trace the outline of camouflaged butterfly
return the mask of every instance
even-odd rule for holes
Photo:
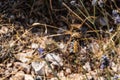
[[[79,51],[79,42],[76,40],[75,40],[71,42],[70,43],[68,46],[68,51],[71,53],[78,53]]]
[[[74,42],[73,49],[74,54],[75,53],[78,53],[79,51],[79,43],[76,39]]]

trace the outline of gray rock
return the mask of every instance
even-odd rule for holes
[[[46,55],[45,59],[50,62],[52,62],[53,65],[59,66],[63,66],[62,58],[59,57],[61,56],[54,54],[56,53],[50,53]]]
[[[40,75],[44,75],[45,73],[45,68],[46,64],[45,61],[41,61],[43,62],[32,62],[31,65],[34,70],[36,74]]]
[[[32,57],[32,53],[35,51],[33,49],[32,51],[24,52],[16,54],[16,58],[22,62],[25,63],[30,61],[30,59],[26,57]]]

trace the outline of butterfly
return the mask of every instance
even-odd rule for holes
[[[79,51],[79,42],[76,40],[75,39],[73,46],[73,51],[74,53],[78,53]]]

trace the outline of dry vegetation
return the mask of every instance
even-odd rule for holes
[[[120,80],[120,22],[120,0],[0,0],[0,80]]]

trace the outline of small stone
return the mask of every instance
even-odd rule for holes
[[[84,66],[82,67],[87,71],[91,71],[91,67],[89,62],[86,62]]]
[[[83,48],[81,47],[80,53],[83,54],[87,52],[87,48],[85,47]]]
[[[71,72],[70,68],[66,68],[66,73],[68,74],[72,73]]]
[[[8,68],[12,66],[12,63],[8,63],[7,65],[7,69]]]
[[[44,75],[45,73],[45,65],[46,67],[45,61],[41,61],[43,62],[33,62],[31,63],[32,67],[34,70],[36,74],[40,75]]]
[[[88,80],[94,80],[94,79],[89,73],[87,76]]]
[[[59,55],[55,55],[54,53],[50,53],[46,55],[45,59],[48,61],[52,62],[52,64],[58,66],[62,66],[63,64],[62,60]]]
[[[97,42],[93,42],[89,44],[88,47],[92,53],[96,54],[99,50],[99,46]]]
[[[34,50],[31,51],[27,52],[24,52],[16,54],[16,58],[22,62],[25,63],[30,61],[30,59],[26,57],[32,57],[32,52],[33,54]]]
[[[68,80],[70,79],[71,80],[84,80],[84,75],[78,74],[72,74],[68,76]]]
[[[17,72],[14,76],[9,79],[11,80],[24,80],[24,72],[22,71],[18,71],[20,72]]]
[[[65,77],[63,69],[62,71],[61,71],[57,74],[61,79],[61,77]]]
[[[16,44],[15,43],[14,41],[10,41],[9,44],[10,47],[12,47]]]
[[[8,32],[8,28],[6,27],[2,27],[0,30],[0,34],[4,34]]]
[[[99,77],[99,80],[107,80],[103,77]]]
[[[10,69],[10,68],[4,71],[5,76],[8,76],[12,71]]]
[[[38,44],[34,43],[32,43],[31,46],[33,49],[37,49],[38,48]]]
[[[111,67],[114,72],[117,72],[117,67],[115,63],[113,62],[111,62]]]
[[[27,74],[24,75],[24,80],[34,80],[32,76]]]

